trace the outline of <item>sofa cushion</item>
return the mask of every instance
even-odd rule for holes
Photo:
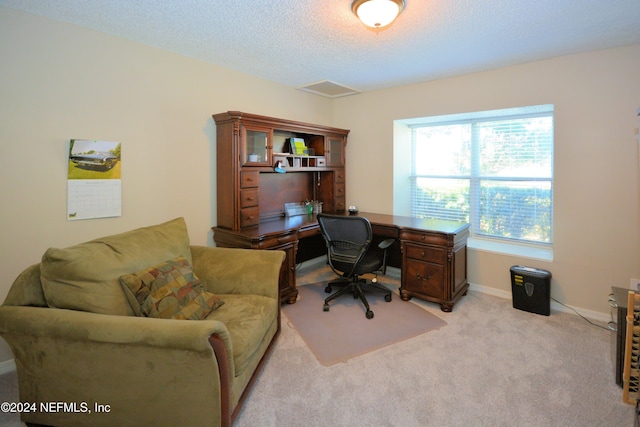
[[[224,294],[220,297],[225,301],[225,305],[207,316],[207,320],[216,320],[222,322],[228,330],[232,345],[232,355],[235,371],[235,376],[240,376],[255,357],[262,357],[262,353],[258,351],[265,340],[271,341],[267,335],[273,323],[277,321],[279,305],[277,299],[259,295],[245,294]]]
[[[134,315],[134,312],[118,280],[120,276],[152,266],[181,255],[191,262],[190,244],[185,221],[182,217],[167,222],[97,239],[64,249],[50,248],[44,253],[41,264],[41,278],[44,295],[48,305],[52,307],[115,315]]]
[[[220,298],[211,292],[203,291],[202,283],[193,271],[191,265],[182,255],[173,259],[141,271],[120,277],[120,282],[130,301],[135,300],[132,304],[132,308],[137,315],[158,318],[192,320],[200,320],[225,303]]]

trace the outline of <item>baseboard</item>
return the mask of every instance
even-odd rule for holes
[[[608,314],[593,311],[581,308],[560,304],[552,300],[551,303],[551,310],[558,311],[576,315],[576,313],[586,318],[597,321],[607,323],[611,320]],[[470,283],[470,290],[471,290],[487,294],[506,299],[512,299],[512,293],[494,288]]]
[[[2,362],[0,362],[0,375],[13,372],[16,370],[16,367],[14,359],[9,359],[9,360]]]
[[[611,319],[609,314],[597,312],[577,307],[573,307],[569,305],[562,305],[552,300],[550,306],[552,310],[576,315],[580,315],[588,319],[600,322],[608,323]],[[470,290],[479,292],[506,299],[512,299],[512,292],[502,290],[487,286],[470,283]],[[326,263],[326,254],[301,263],[297,268],[300,269],[314,266],[321,263]],[[387,267],[386,275],[401,280],[401,268]]]

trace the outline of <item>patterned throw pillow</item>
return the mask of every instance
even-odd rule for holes
[[[120,281],[124,289],[132,293],[140,307],[142,314],[147,317],[190,320],[200,320],[225,303],[220,298],[211,292],[203,291],[201,281],[194,273],[188,260],[180,256],[173,259],[139,272],[121,276]]]

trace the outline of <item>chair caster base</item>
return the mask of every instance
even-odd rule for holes
[[[374,316],[374,315],[373,311],[369,310],[366,313],[366,318],[369,319],[373,318]]]
[[[328,287],[325,287],[325,293],[330,293],[332,292],[332,288],[330,286],[326,286]]]
[[[385,301],[387,302],[391,302],[392,298],[392,295],[388,294],[390,295],[385,295]]]
[[[323,311],[328,312],[330,308],[329,304],[327,304],[325,303],[323,307]]]

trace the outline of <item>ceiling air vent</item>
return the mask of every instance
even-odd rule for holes
[[[359,93],[358,91],[336,83],[328,80],[321,81],[298,87],[297,89],[319,95],[331,98],[336,98],[355,94]]]

